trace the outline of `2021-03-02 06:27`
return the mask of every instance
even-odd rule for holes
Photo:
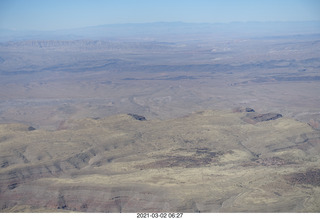
[[[184,213],[137,213],[137,218],[182,218],[183,214]]]

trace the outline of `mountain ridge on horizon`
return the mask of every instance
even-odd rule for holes
[[[157,22],[135,23],[123,23],[107,24],[74,28],[54,30],[20,30],[0,29],[0,41],[14,41],[36,39],[85,39],[83,38],[96,39],[118,37],[130,37],[153,36],[153,37],[173,34],[177,35],[186,34],[191,34],[206,35],[210,34],[227,35],[235,34],[238,36],[267,36],[274,35],[311,34],[320,33],[320,21],[270,21],[266,22],[254,21],[249,21],[245,22],[212,23],[168,22]]]
[[[314,24],[320,24],[320,20],[311,20],[307,21],[242,21],[220,22],[195,22],[173,21],[162,21],[140,22],[133,22],[113,23],[109,23],[93,25],[82,26],[82,27],[67,28],[51,29],[53,30],[47,29],[42,30],[38,29],[24,29],[18,30],[14,28],[13,29],[9,28],[0,28],[0,31],[27,32],[51,32],[60,31],[73,30],[89,28],[101,27],[116,26],[137,25],[146,25],[153,24],[151,25],[160,24],[177,24],[182,25],[180,24],[189,25],[222,25],[243,24],[266,24],[271,23],[276,24],[274,23],[283,24],[285,23],[290,24],[307,24],[305,23]]]

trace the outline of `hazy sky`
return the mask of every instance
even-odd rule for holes
[[[198,23],[203,22],[211,23],[220,22],[269,21],[320,21],[320,0],[215,0],[0,0],[0,29],[5,28],[19,30],[51,30],[101,25],[105,24],[124,23],[167,22],[177,21]]]

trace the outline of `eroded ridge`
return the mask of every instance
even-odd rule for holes
[[[318,212],[320,192],[319,188],[320,138],[319,131],[302,122],[280,116],[276,113],[259,114],[251,108],[247,107],[242,110],[224,111],[209,110],[193,113],[183,117],[166,120],[146,120],[144,116],[133,114],[121,114],[109,117],[65,121],[63,130],[49,131],[38,129],[32,129],[28,126],[20,124],[0,124],[0,204],[1,212],[129,212],[145,211],[222,212]],[[246,118],[255,122],[245,122]]]

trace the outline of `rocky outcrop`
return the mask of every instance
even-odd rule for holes
[[[146,118],[144,116],[136,115],[138,114],[133,114],[129,113],[128,115],[137,120],[142,121],[146,121]]]
[[[255,112],[255,110],[251,108],[247,107],[243,108],[245,107],[238,107],[236,108],[235,109],[234,107],[233,112]]]
[[[37,129],[31,126],[29,126],[28,129],[28,131],[33,131]]]
[[[265,114],[248,114],[248,117],[253,120],[257,122],[269,121],[270,120],[275,120],[282,117],[282,115],[277,113],[267,113]]]
[[[249,123],[251,124],[255,124],[259,122],[263,122],[267,121],[274,120],[278,119],[282,117],[282,115],[277,113],[267,113],[263,114],[255,113],[248,113],[243,119],[244,121]]]
[[[278,113],[267,113],[263,114],[255,112],[255,110],[249,107],[236,107],[238,108],[234,108],[233,111],[235,113],[247,113],[245,117],[241,118],[245,121],[249,123],[254,124],[258,122],[262,122],[266,121],[275,120],[282,117],[282,115]]]

